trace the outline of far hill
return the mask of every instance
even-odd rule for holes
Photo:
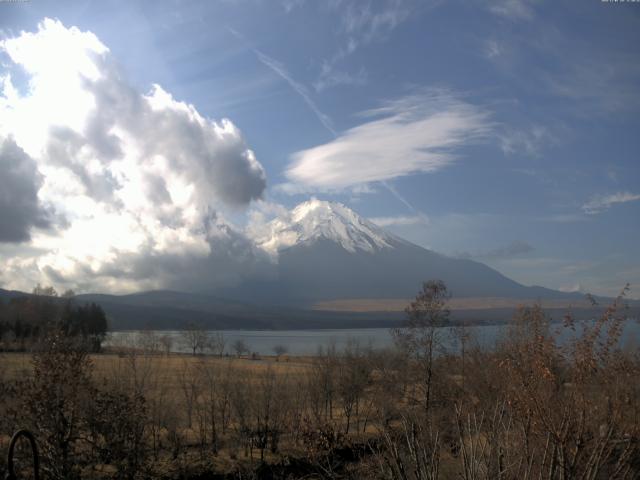
[[[265,330],[300,329],[387,328],[398,326],[404,318],[403,308],[406,304],[398,299],[393,310],[370,311],[341,307],[345,310],[317,310],[252,304],[221,299],[207,295],[169,291],[152,291],[126,295],[87,294],[74,296],[73,301],[80,304],[94,302],[100,305],[106,312],[111,330],[132,330],[149,329],[180,330],[194,324],[209,329],[261,329]],[[507,322],[514,313],[515,305],[495,303],[484,304],[474,303],[465,305],[452,300],[452,319],[456,322],[465,322],[469,324],[493,324]],[[558,303],[550,302],[545,309],[552,318],[559,321],[568,309]],[[599,309],[585,308],[583,303],[572,309],[578,318],[591,318],[598,313]],[[0,289],[0,301],[6,302],[19,297],[30,297],[28,293]],[[640,311],[637,301],[629,312],[637,317]]]

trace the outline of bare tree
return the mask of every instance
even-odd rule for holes
[[[185,330],[181,332],[183,345],[191,351],[194,356],[199,353],[202,353],[207,345],[208,336],[206,331],[202,325],[196,324],[191,322],[186,325]]]
[[[288,348],[284,345],[280,344],[273,346],[273,351],[275,354],[277,358],[278,361],[280,357],[288,352]]]
[[[333,343],[325,349],[320,347],[313,363],[313,367],[307,378],[307,388],[309,396],[311,411],[317,424],[325,423],[333,417],[333,413],[337,379],[338,361],[335,345]]]
[[[400,431],[386,430],[382,434],[383,446],[382,451],[378,456],[381,471],[385,474],[386,478],[408,480],[438,480],[440,473],[440,465],[441,441],[438,431],[426,430],[420,422],[402,418]]]
[[[369,362],[356,342],[349,342],[342,356],[338,362],[337,392],[340,400],[344,416],[346,420],[345,429],[345,434],[349,434],[352,420],[355,416],[357,424],[360,411],[360,404],[366,388],[369,382],[371,371]]]
[[[437,348],[441,346],[440,333],[439,329],[449,323],[450,312],[446,305],[450,297],[444,282],[438,280],[425,282],[421,291],[406,309],[407,320],[403,328],[396,329],[392,331],[397,345],[417,361],[423,398],[424,410],[428,413],[431,401],[434,358]]]
[[[459,325],[454,326],[451,330],[452,335],[454,341],[458,344],[460,353],[461,367],[461,386],[464,391],[465,384],[465,373],[466,355],[469,343],[471,338],[471,334],[468,328],[466,321],[462,321]]]
[[[244,354],[249,352],[249,350],[250,350],[248,345],[244,339],[238,339],[232,344],[233,349],[238,357],[240,357]]]
[[[196,402],[200,394],[201,388],[201,380],[198,374],[198,367],[192,362],[187,359],[189,358],[184,358],[178,372],[178,384],[181,391],[184,402],[184,407],[187,418],[188,427],[192,428],[194,410],[196,406]]]
[[[42,286],[38,283],[31,293],[35,296],[52,297],[58,297],[58,293],[57,292],[53,286]]]
[[[211,352],[211,353],[220,357],[224,355],[226,344],[226,340],[222,332],[210,332],[207,338],[207,350]]]
[[[116,469],[116,478],[133,480],[146,461],[148,450],[146,446],[145,429],[147,422],[147,414],[144,396],[131,396],[122,393],[107,391],[98,391],[88,408],[90,413],[87,419],[87,441],[91,446],[96,460],[113,465]]]
[[[146,354],[154,355],[158,353],[160,346],[159,338],[155,332],[151,330],[144,330],[138,334],[137,341],[137,346]]]
[[[172,352],[171,351],[173,344],[173,339],[170,335],[166,334],[165,334],[161,336],[160,335],[159,342],[163,349],[165,354],[168,355]]]
[[[24,409],[27,413],[27,418],[33,423],[32,428],[39,433],[41,452],[45,461],[43,466],[49,478],[60,479],[75,478],[79,473],[78,461],[80,454],[80,443],[83,437],[81,427],[86,417],[86,409],[96,394],[91,377],[93,366],[85,350],[78,347],[75,342],[59,334],[47,337],[46,349],[35,354],[33,358],[33,376],[23,384]]]
[[[214,454],[218,454],[221,434],[224,433],[226,410],[228,410],[228,402],[222,401],[225,397],[229,395],[228,389],[228,385],[225,381],[226,372],[230,370],[225,364],[224,369],[219,363],[207,358],[198,364],[198,374],[201,380],[202,386],[202,394],[197,398],[196,407],[199,422],[200,442],[202,448],[209,444]]]

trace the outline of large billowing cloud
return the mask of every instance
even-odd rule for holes
[[[37,170],[36,163],[10,138],[0,140],[0,171],[2,175],[0,194],[0,242],[21,242],[30,239],[30,230],[35,227],[47,228],[49,224],[47,212],[40,204],[38,198],[38,193],[42,180]]]
[[[381,108],[367,112],[363,116],[367,121],[347,131],[328,143],[295,153],[286,172],[288,179],[295,185],[321,189],[337,189],[379,181],[383,181],[417,172],[430,172],[438,170],[452,163],[456,157],[456,149],[486,137],[492,128],[488,113],[471,104],[456,98],[447,92],[431,91],[391,102]]]
[[[237,128],[228,120],[214,121],[201,115],[192,105],[180,102],[156,84],[147,95],[139,93],[127,81],[107,49],[94,34],[63,26],[59,21],[45,19],[34,33],[25,33],[0,41],[0,48],[9,60],[0,97],[0,138],[6,138],[1,150],[0,166],[11,163],[10,175],[0,177],[0,242],[27,240],[31,230],[31,241],[23,250],[0,248],[0,259],[3,263],[0,285],[25,288],[40,280],[82,289],[125,290],[184,286],[186,281],[179,272],[193,271],[192,282],[204,289],[215,283],[233,281],[246,267],[252,270],[261,262],[260,254],[220,217],[219,208],[244,206],[261,197],[266,185],[265,172]],[[13,71],[27,74],[28,85],[15,85]],[[31,227],[47,227],[42,204],[58,224],[49,229]],[[5,206],[5,197],[16,203]]]

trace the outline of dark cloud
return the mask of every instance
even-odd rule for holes
[[[154,203],[160,205],[171,203],[171,197],[166,185],[166,181],[161,176],[148,174],[146,178],[144,186],[147,197]]]
[[[117,181],[107,169],[98,173],[90,172],[85,163],[86,158],[81,152],[83,148],[94,145],[89,140],[68,127],[55,126],[50,128],[46,152],[48,161],[52,164],[66,167],[77,177],[84,187],[86,195],[98,201],[112,202],[121,208],[121,203],[114,198],[114,192],[119,186]],[[94,151],[98,149],[94,146]]]
[[[20,243],[30,239],[30,232],[33,227],[46,228],[50,226],[49,216],[46,210],[39,203],[38,194],[42,181],[35,162],[10,137],[0,141],[0,242]]]
[[[103,290],[106,285],[135,285],[139,290],[164,289],[199,292],[209,292],[217,288],[233,286],[248,278],[255,279],[273,278],[276,274],[275,264],[265,251],[256,247],[254,242],[243,233],[224,224],[214,223],[206,228],[210,253],[204,256],[198,252],[156,252],[151,244],[134,252],[121,253],[111,262],[94,269],[86,263],[77,263],[73,270],[64,272],[47,265],[42,269],[47,281],[63,288],[73,287],[83,291]]]

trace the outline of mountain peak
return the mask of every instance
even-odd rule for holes
[[[392,248],[395,238],[377,226],[363,218],[341,203],[324,201],[313,198],[298,205],[287,215],[273,220],[269,225],[269,234],[259,242],[264,249],[274,253],[298,244],[310,244],[322,239],[329,240],[339,244],[346,250],[352,252],[359,250],[370,252],[385,248]]]

